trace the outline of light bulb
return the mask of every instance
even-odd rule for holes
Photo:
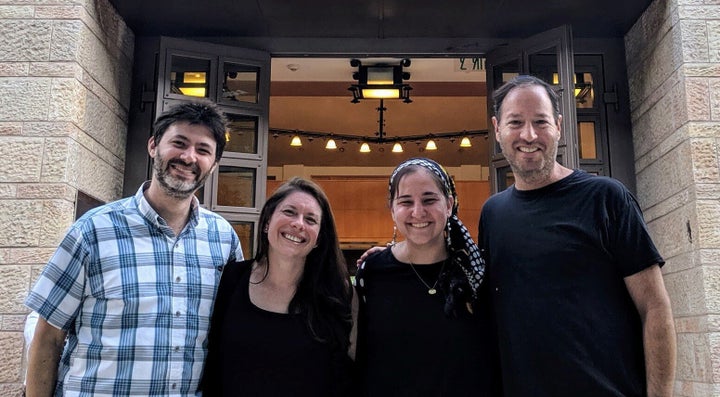
[[[335,139],[329,139],[327,142],[326,147],[324,148],[331,150],[337,149],[337,146],[335,141],[333,140]]]
[[[292,139],[290,145],[292,147],[300,147],[303,145],[299,136],[295,135]]]
[[[437,150],[437,146],[433,140],[429,140],[426,145],[425,150],[432,151]]]
[[[401,144],[400,143],[396,143],[393,145],[392,152],[395,153],[401,153],[403,152],[403,148]]]
[[[371,150],[368,143],[362,143],[362,144],[359,151],[362,153],[367,153],[371,152]]]
[[[467,148],[472,147],[471,141],[470,141],[469,137],[463,137],[460,144],[460,147]]]

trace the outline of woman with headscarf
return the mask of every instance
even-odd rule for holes
[[[482,290],[484,264],[477,246],[457,216],[458,202],[453,180],[439,164],[427,158],[413,158],[402,163],[392,173],[389,183],[389,206],[395,226],[393,241],[390,247],[372,254],[359,266],[356,278],[356,289],[359,299],[357,327],[357,362],[361,394],[369,396],[497,396],[496,351],[488,309]],[[396,231],[405,237],[403,241],[395,242]]]

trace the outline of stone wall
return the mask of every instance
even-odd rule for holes
[[[19,395],[23,378],[23,326],[26,313],[23,300],[41,268],[50,256],[73,219],[78,189],[101,201],[110,201],[121,197],[122,187],[134,37],[106,0],[2,0],[0,4],[0,92],[0,375],[0,396]]]
[[[663,271],[672,301],[678,338],[678,369],[674,393],[679,396],[720,396],[720,206],[720,67],[720,2],[703,0],[655,0],[626,36],[626,53],[629,80],[638,195],[654,238],[667,261]]]

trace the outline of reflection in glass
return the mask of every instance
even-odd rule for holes
[[[590,121],[591,122],[578,122],[578,128],[579,152],[580,159],[597,159],[597,143],[596,138],[595,123]]]
[[[254,231],[254,222],[246,222],[234,221],[230,222],[232,226],[239,238],[243,253],[244,259],[249,259],[253,257],[254,249],[254,237],[253,239]]]
[[[223,71],[222,100],[226,101],[256,103],[258,102],[258,86],[259,82],[258,78],[259,72],[259,68],[255,67],[227,62],[223,64],[224,73]]]
[[[258,150],[257,135],[258,137],[258,118],[254,116],[247,116],[228,113],[226,117],[228,121],[226,133],[226,143],[225,152],[251,153],[255,154]]]
[[[205,189],[204,184],[202,187],[195,192],[195,196],[196,196],[198,200],[200,205],[204,205],[204,195]]]
[[[256,169],[252,168],[229,166],[220,166],[218,176],[218,182],[217,205],[221,206],[244,207],[255,207],[255,201]]]
[[[575,73],[575,89],[574,89],[576,101],[576,108],[594,108],[594,100],[593,77],[591,73]]]
[[[593,80],[592,73],[584,72],[586,73],[574,73],[574,92],[576,104],[576,107],[582,109],[594,107],[595,92],[593,86]],[[558,74],[553,72],[553,84],[558,84]]]
[[[210,60],[206,59],[191,58],[174,55],[171,57],[170,88],[170,93],[195,97],[208,97],[208,89],[209,85],[208,78],[210,70]]]

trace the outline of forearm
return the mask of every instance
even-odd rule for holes
[[[676,365],[676,335],[671,310],[669,305],[648,312],[643,323],[643,333],[648,397],[672,397]]]
[[[64,333],[59,330],[52,331],[47,333],[41,329],[37,329],[32,343],[30,347],[27,375],[26,397],[41,397],[52,396],[54,391],[58,374],[58,365],[64,344]],[[43,321],[45,320],[40,320],[47,327],[52,327]]]

